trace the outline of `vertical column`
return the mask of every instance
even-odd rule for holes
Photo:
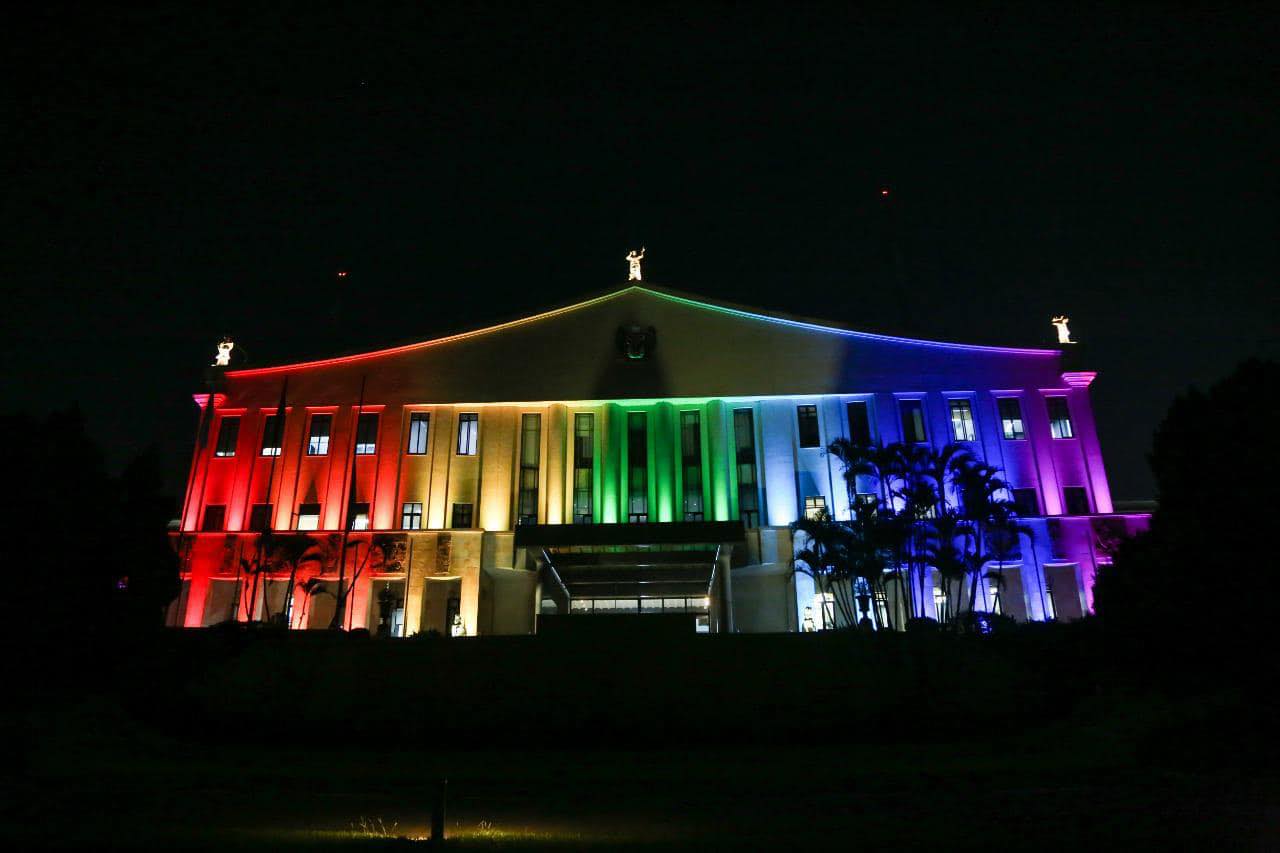
[[[604,456],[601,461],[603,472],[602,522],[607,523],[616,523],[627,519],[625,511],[627,481],[625,467],[625,444],[627,433],[627,412],[615,402],[603,406],[604,419],[603,430],[605,437]]]
[[[403,431],[405,418],[402,406],[387,406],[381,414],[376,448],[378,470],[374,481],[377,488],[376,494],[371,495],[372,511],[371,525],[373,529],[390,530],[398,527],[399,497],[397,493],[398,477],[401,458],[405,450]]]
[[[1036,389],[1029,389],[1023,396],[1023,414],[1027,438],[1035,461],[1045,515],[1059,515],[1063,512],[1061,487],[1053,458],[1052,443],[1044,397]]]
[[[649,473],[651,488],[651,519],[661,522],[669,522],[682,517],[676,507],[678,496],[675,474],[679,464],[677,458],[679,452],[676,431],[676,419],[673,405],[666,401],[658,403],[651,412],[649,426]]]
[[[799,456],[796,422],[797,412],[795,400],[764,400],[756,406],[761,441],[757,456],[761,463],[763,487],[766,496],[767,518],[762,515],[762,523],[774,526],[787,526],[799,517],[802,497],[799,493],[799,482],[802,477],[814,483],[817,494],[826,490],[817,488],[819,471],[807,470]],[[818,462],[816,451],[807,450],[805,453],[815,457],[805,462]],[[824,486],[826,478],[823,474],[821,478]]]
[[[184,627],[195,628],[201,627],[203,614],[209,589],[210,580],[208,567],[202,561],[194,559],[194,553],[191,562],[190,580],[186,611],[183,617],[182,623]],[[191,545],[193,551],[197,543],[193,541]]]
[[[544,507],[542,516],[543,524],[564,524],[566,516],[566,485],[568,477],[566,460],[568,444],[566,433],[568,426],[567,409],[565,405],[557,403],[549,406],[545,416],[546,426],[544,441],[544,462],[541,473],[542,481],[545,485]]]
[[[447,523],[449,485],[454,447],[455,413],[452,407],[441,406],[431,410],[431,427],[429,437],[432,446],[431,473],[429,478],[430,490],[427,499],[427,516],[426,527],[433,529],[443,529]]]
[[[710,490],[708,496],[713,515],[713,520],[722,521],[730,520],[734,517],[732,489],[733,446],[731,441],[727,441],[728,431],[732,427],[731,416],[726,415],[726,406],[723,400],[711,400],[705,406],[705,417],[708,442],[708,465]]]
[[[423,607],[423,597],[427,574],[430,569],[429,559],[434,552],[435,534],[408,533],[407,574],[405,601],[405,626],[404,633],[406,637],[420,632]]]
[[[728,633],[736,633],[734,617],[731,575],[731,559],[734,543],[723,543],[720,548],[717,560],[717,572],[720,588],[722,620],[721,625],[721,631]]]
[[[1088,390],[1097,373],[1080,371],[1064,373],[1063,380],[1071,389],[1068,395],[1069,410],[1076,429],[1092,493],[1095,510],[1099,513],[1110,513],[1114,511]]]
[[[483,529],[493,531],[513,529],[512,512],[515,479],[513,469],[515,465],[515,455],[518,449],[519,413],[514,407],[488,407],[481,410],[480,472],[477,483],[476,525]]]

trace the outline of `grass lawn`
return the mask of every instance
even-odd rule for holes
[[[0,719],[14,759],[6,763],[3,835],[7,849],[426,849],[433,786],[448,779],[448,846],[454,849],[842,849],[945,850],[1280,849],[1280,787],[1259,713],[1241,699],[1177,699],[1088,678],[1102,664],[1077,633],[1061,632],[980,645],[946,638],[744,638],[725,641],[571,646],[537,641],[383,644],[344,637],[249,638],[196,633],[156,638],[135,650],[85,688],[90,666],[54,685],[29,676],[13,683],[50,686]],[[69,672],[75,658],[38,672]]]
[[[433,780],[448,778],[450,846],[459,849],[755,848],[796,850],[823,844],[878,849],[1280,849],[1280,792],[1274,782],[1222,772],[1152,767],[1136,755],[1131,737],[1156,707],[1096,708],[1094,719],[1078,719],[999,741],[892,743],[838,747],[736,747],[636,750],[565,748],[546,742],[521,750],[461,751],[442,749],[343,749],[340,733],[299,728],[296,742],[274,749],[162,737],[139,726],[109,703],[90,702],[46,715],[28,730],[33,738],[20,811],[6,822],[5,833],[16,846],[260,849],[391,849],[428,835]]]

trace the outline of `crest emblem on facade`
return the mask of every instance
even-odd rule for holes
[[[656,330],[652,326],[645,328],[638,325],[619,327],[617,335],[617,341],[620,354],[624,356],[629,360],[643,360],[651,356],[656,346]]]

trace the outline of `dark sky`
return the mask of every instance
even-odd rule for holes
[[[1213,381],[1251,353],[1277,357],[1278,19],[1276,6],[1118,6],[1076,12],[1024,5],[894,7],[884,14],[814,6],[757,11],[688,4],[621,13],[607,3],[588,11],[488,3],[314,17],[309,3],[247,13],[180,10],[140,13],[62,6],[9,27],[9,51],[19,63],[0,83],[4,90],[4,409],[40,413],[78,400],[116,463],[158,441],[181,484],[195,420],[191,395],[223,332],[258,365],[397,343],[502,319],[622,283],[628,247],[647,245],[646,279],[725,300],[944,339],[1015,343],[1050,339],[1049,315],[1065,311],[1099,375],[1093,394],[1116,497],[1150,497],[1144,454],[1153,428],[1176,392]]]

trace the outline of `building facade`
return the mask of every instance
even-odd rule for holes
[[[366,628],[381,634],[524,634],[603,622],[605,614],[681,631],[797,631],[833,621],[808,577],[794,573],[792,521],[817,510],[848,518],[851,496],[829,444],[840,437],[873,444],[958,442],[1003,472],[1029,531],[1003,565],[999,609],[1018,620],[1075,619],[1090,611],[1093,575],[1120,539],[1146,526],[1146,516],[1114,513],[1089,398],[1093,372],[1074,369],[1069,345],[1041,349],[963,345],[880,335],[707,301],[653,286],[634,284],[585,301],[494,327],[386,350],[305,363],[253,369],[210,368],[209,388],[196,396],[201,423],[175,545],[182,560],[183,592],[170,608],[170,624],[197,628],[231,620],[275,620],[296,628]],[[933,601],[887,602],[935,617]]]

